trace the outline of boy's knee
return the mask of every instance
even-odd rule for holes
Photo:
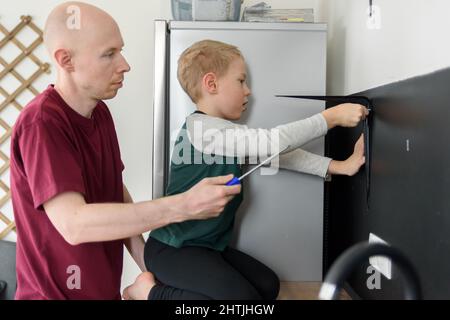
[[[222,299],[227,300],[260,300],[264,299],[262,297],[255,288],[251,287],[247,288],[242,288],[239,290],[234,292],[230,292],[226,294],[226,296]]]
[[[271,272],[267,274],[264,278],[265,279],[261,279],[260,285],[261,295],[264,300],[276,300],[279,294],[280,288],[280,281],[278,277],[275,273],[276,272],[271,271]]]
[[[245,283],[241,283],[241,284],[233,286],[234,285],[224,287],[223,286],[221,290],[217,290],[214,295],[214,300],[260,300],[264,298],[261,295],[254,287],[249,284]]]

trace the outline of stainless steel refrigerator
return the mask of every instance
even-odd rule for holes
[[[187,115],[195,111],[195,106],[179,84],[177,78],[177,62],[180,55],[187,47],[200,40],[211,39],[232,44],[240,48],[246,60],[252,93],[248,110],[240,121],[250,127],[267,128],[309,117],[325,109],[324,102],[277,98],[275,94],[295,94],[324,95],[326,90],[326,24],[294,23],[191,22],[179,21],[155,21],[155,78],[153,160],[153,199],[164,195],[174,140]],[[318,281],[322,279],[324,207],[324,182],[321,178],[291,171],[280,170],[276,175],[253,174],[245,182],[244,201],[237,215],[232,245],[258,259],[270,267],[285,281]],[[324,151],[324,139],[319,139],[307,145],[303,149],[323,155]]]

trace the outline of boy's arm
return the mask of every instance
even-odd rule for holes
[[[145,241],[142,235],[137,235],[132,237],[124,239],[124,244],[131,255],[142,272],[145,272],[146,270],[144,259],[144,253]],[[132,198],[124,184],[123,186],[124,203],[133,203]]]
[[[297,149],[291,152],[284,154],[279,157],[279,162],[278,167],[284,169],[296,171],[319,176],[325,178],[329,174],[347,175],[351,176],[357,173],[362,165],[365,163],[364,152],[364,145],[363,136],[361,136],[356,143],[354,149],[354,153],[347,159],[343,161],[332,160],[332,159],[314,154],[301,149]],[[272,167],[276,167],[273,164]]]
[[[358,104],[348,103],[344,103],[325,110],[320,113],[325,117],[329,129],[337,126],[346,127],[354,127],[370,113],[365,106]]]
[[[322,114],[318,114],[306,119],[301,120],[278,126],[272,129],[257,129],[249,128],[244,125],[239,125],[227,120],[203,115],[195,114],[187,117],[187,130],[190,141],[195,148],[205,154],[211,154],[230,157],[246,158],[247,157],[268,157],[289,146],[286,152],[292,151],[309,142],[326,134],[328,130],[327,122]]]
[[[355,175],[359,171],[361,166],[365,163],[364,146],[364,137],[362,134],[355,144],[353,154],[349,158],[344,161],[337,161],[333,160],[330,164],[329,171],[330,174],[337,174],[351,176]]]
[[[353,104],[343,104],[324,111],[309,118],[278,126],[272,129],[253,129],[243,125],[239,125],[227,120],[200,114],[195,114],[188,117],[186,122],[189,139],[195,148],[205,154],[211,154],[232,157],[237,157],[243,159],[247,157],[268,157],[289,146],[289,149],[284,153],[292,151],[313,140],[321,137],[325,135],[327,131],[337,125],[348,126],[355,126],[367,115],[367,110],[364,106]]]
[[[329,172],[328,171],[330,166],[333,161],[332,159],[311,153],[299,148],[286,154],[280,155],[278,163],[278,167],[273,160],[271,167],[277,167],[284,169],[305,173],[319,176],[320,177],[325,178]]]

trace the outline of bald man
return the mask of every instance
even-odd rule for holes
[[[17,121],[13,131],[11,143],[11,181],[12,199],[17,229],[17,288],[16,299],[120,299],[120,284],[122,268],[123,248],[124,244],[142,271],[146,270],[143,260],[144,239],[141,234],[168,224],[193,219],[205,219],[217,216],[232,197],[240,192],[240,186],[229,187],[223,186],[231,177],[221,177],[204,180],[185,193],[161,199],[134,204],[122,180],[123,165],[112,117],[103,100],[114,98],[123,84],[125,74],[131,69],[121,52],[124,45],[119,28],[114,19],[102,10],[84,3],[68,2],[58,6],[49,14],[44,33],[44,40],[57,71],[57,81],[28,104]],[[146,291],[154,285],[153,276],[146,271],[140,276],[146,278]]]

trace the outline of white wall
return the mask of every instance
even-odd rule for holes
[[[374,5],[378,6],[381,11],[381,29],[375,30],[369,30],[366,25],[369,0],[318,0],[317,4],[318,12],[318,21],[326,21],[329,26],[327,89],[328,94],[350,94],[389,83],[424,74],[450,66],[450,43],[447,39],[450,28],[450,20],[448,14],[450,7],[450,1],[446,0],[373,0]]]

